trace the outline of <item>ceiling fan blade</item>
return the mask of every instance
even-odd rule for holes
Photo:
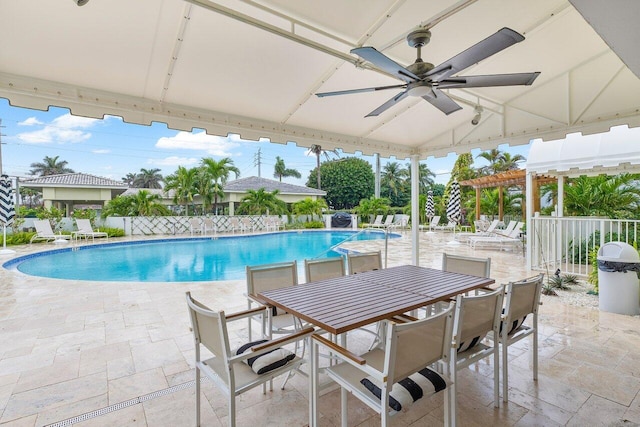
[[[352,49],[351,53],[358,55],[363,59],[371,63],[380,69],[408,83],[421,80],[420,78],[410,71],[389,58],[372,47],[361,47]]]
[[[390,108],[403,99],[407,97],[409,93],[407,89],[405,91],[395,96],[365,116],[366,117],[378,116],[380,114]]]
[[[474,45],[450,59],[435,67],[425,75],[433,81],[438,82],[463,70],[474,64],[479,62],[523,40],[524,37],[512,29],[505,27],[494,34]]]
[[[448,115],[463,108],[458,104],[446,94],[440,90],[436,88],[432,88],[433,95],[426,95],[421,97],[433,105],[447,115]]]
[[[405,84],[400,84],[398,85],[385,86],[379,87],[375,87],[356,89],[349,90],[337,91],[318,93],[315,94],[316,96],[321,97],[340,95],[359,93],[371,92],[383,90],[402,88],[406,88],[408,86]]]
[[[482,87],[504,86],[521,85],[531,85],[541,72],[533,72],[531,73],[518,73],[508,74],[486,75],[456,77],[442,80],[437,84],[439,89],[461,88]]]

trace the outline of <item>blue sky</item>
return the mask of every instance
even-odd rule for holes
[[[166,125],[156,123],[151,126],[125,124],[119,117],[108,117],[102,120],[73,116],[66,109],[52,108],[48,111],[42,111],[11,107],[6,99],[0,99],[0,118],[2,122],[2,172],[12,176],[29,176],[30,163],[41,162],[45,156],[56,157],[68,161],[68,166],[75,171],[120,180],[129,173],[139,172],[141,168],[159,168],[163,175],[172,174],[179,166],[196,167],[204,156],[219,159],[229,157],[239,169],[241,177],[258,176],[256,160],[259,149],[261,160],[261,177],[272,178],[277,155],[283,158],[287,167],[297,169],[302,175],[302,179],[286,178],[285,182],[304,186],[311,170],[315,167],[315,156],[307,156],[307,150],[292,143],[286,145],[242,140],[236,136],[222,137],[208,135],[203,131],[185,132],[168,129]],[[450,171],[458,155],[452,154],[442,158],[429,157],[426,161],[427,166],[437,174],[436,181],[444,184],[450,179]],[[501,149],[527,157],[529,146],[509,147],[505,145]],[[389,160],[407,164],[409,160],[393,158]],[[373,157],[356,155],[373,164]],[[352,156],[354,154],[344,153],[340,157]],[[473,150],[474,158],[481,150]],[[475,166],[484,164],[478,159]],[[382,159],[383,166],[389,159]]]

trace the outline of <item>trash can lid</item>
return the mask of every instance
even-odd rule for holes
[[[608,242],[601,246],[598,251],[597,258],[600,261],[609,261],[631,263],[636,263],[640,262],[640,256],[634,247],[624,242]]]

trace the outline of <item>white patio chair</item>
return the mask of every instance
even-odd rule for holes
[[[518,222],[513,229],[508,235],[498,234],[497,233],[491,236],[473,236],[469,237],[469,243],[472,249],[475,249],[479,246],[497,246],[500,248],[513,245],[517,246],[523,243],[519,237],[524,224],[523,222]]]
[[[543,273],[539,275],[515,282],[511,282],[506,286],[505,293],[506,301],[499,336],[499,341],[502,357],[503,385],[503,401],[508,402],[508,347],[513,344],[531,335],[532,339],[533,380],[537,382],[538,374],[538,312],[544,277]],[[524,325],[526,318],[531,314],[531,326]]]
[[[437,227],[440,221],[441,217],[442,216],[434,216],[426,227],[428,232],[432,233],[435,229],[436,225]]]
[[[307,282],[311,282],[344,276],[346,274],[344,261],[343,257],[333,257],[329,258],[309,260],[307,258],[304,262],[305,268],[305,276]]]
[[[192,217],[188,219],[190,230],[190,232],[192,236],[196,233],[204,234],[204,228],[199,218]]]
[[[491,258],[480,258],[454,255],[443,253],[442,258],[442,270],[444,271],[471,275],[481,277],[490,277]]]
[[[71,240],[71,235],[62,234],[62,233],[55,234],[52,229],[51,224],[47,218],[43,220],[34,220],[33,223],[36,230],[36,234],[30,238],[30,244],[34,242],[34,241],[43,240],[47,242],[59,240]]]
[[[229,217],[229,225],[228,229],[229,227],[234,235],[236,230],[241,231],[242,231],[242,227],[239,218],[234,216]]]
[[[205,236],[208,232],[212,232],[213,234],[217,233],[217,227],[213,220],[214,219],[208,218],[210,217],[204,217],[202,227],[203,233]]]
[[[77,240],[79,238],[83,238],[87,239],[90,238],[93,240],[97,237],[102,237],[108,239],[108,232],[102,232],[98,230],[93,230],[91,223],[89,219],[75,219],[78,230],[74,233]]]
[[[355,274],[369,271],[382,269],[381,251],[376,252],[358,253],[348,253],[347,258],[348,274]]]
[[[436,230],[451,231],[455,231],[456,225],[457,227],[457,222],[455,221],[451,221],[451,220],[445,225],[437,225],[432,228]]]
[[[494,291],[474,296],[457,295],[456,299],[453,331],[453,347],[451,353],[451,369],[453,380],[453,393],[455,393],[457,371],[465,368],[484,358],[493,356],[494,372],[494,406],[499,407],[500,396],[499,347],[494,341],[490,341],[484,338],[490,333],[499,334],[503,304],[504,285]],[[455,412],[453,416],[455,426]]]
[[[405,411],[415,400],[446,390],[444,409],[444,425],[451,425],[456,409],[456,398],[450,386],[453,381],[449,376],[452,339],[452,307],[435,316],[406,323],[388,322],[386,334],[386,344],[384,349],[376,348],[360,356],[352,353],[321,336],[312,335],[311,366],[313,377],[311,383],[311,423],[317,425],[318,375],[319,350],[321,346],[334,354],[341,361],[335,365],[324,368],[324,373],[341,386],[341,412],[342,426],[347,426],[347,396],[348,392],[378,413],[383,427],[390,425],[390,416],[401,410]],[[439,373],[427,367],[441,361],[445,362],[440,365],[444,373]],[[408,389],[403,384],[411,384]]]
[[[258,341],[240,346],[235,352],[230,345],[227,323],[254,316],[260,316],[264,319],[268,314],[268,308],[263,306],[227,316],[223,311],[214,312],[196,300],[187,291],[186,296],[195,344],[196,426],[200,425],[201,372],[205,374],[227,397],[229,415],[228,426],[235,426],[236,396],[260,385],[264,386],[274,378],[298,368],[304,362],[302,358],[281,347],[291,343],[296,343],[309,337],[313,332],[312,327],[272,341],[267,335]],[[201,345],[214,355],[204,360],[201,355]]]

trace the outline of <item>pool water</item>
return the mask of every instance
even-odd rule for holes
[[[16,268],[21,272],[29,275],[62,279],[102,281],[160,282],[180,282],[245,279],[245,266],[297,260],[302,265],[304,258],[322,258],[339,255],[332,247],[346,240],[361,240],[384,239],[384,232],[363,232],[354,237],[354,231],[309,231],[305,232],[286,232],[246,236],[223,237],[219,238],[167,239],[152,241],[92,245],[44,252],[15,259],[4,264],[4,268]]]

